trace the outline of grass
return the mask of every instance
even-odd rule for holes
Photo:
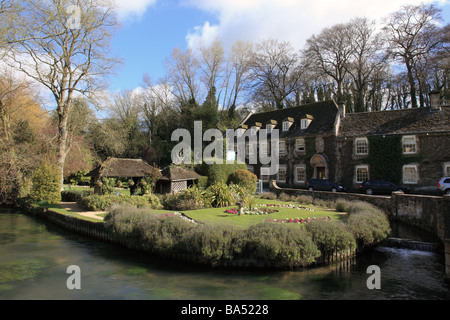
[[[185,215],[199,222],[207,224],[226,223],[243,227],[248,227],[255,224],[271,219],[283,220],[289,218],[301,218],[305,219],[309,217],[314,218],[330,217],[334,220],[339,220],[344,216],[333,209],[329,209],[307,205],[309,206],[302,205],[302,206],[313,209],[315,211],[309,211],[290,208],[274,207],[278,212],[266,215],[233,215],[224,211],[228,209],[237,208],[237,206],[234,206],[222,208],[211,208],[187,211],[182,211]],[[255,203],[255,207],[258,207],[258,204],[275,204],[280,205],[293,204],[299,206],[299,204],[285,202],[274,200],[258,199]],[[273,208],[271,207],[262,207],[265,208]]]

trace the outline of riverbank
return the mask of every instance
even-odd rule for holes
[[[380,232],[387,221],[380,220],[372,227],[380,230],[370,230],[364,235],[371,220],[384,217],[381,211],[374,215],[369,213],[376,208],[365,205],[359,210],[366,210],[366,214],[355,214],[349,227],[340,221],[317,220],[303,225],[287,223],[259,223],[246,229],[221,225],[193,224],[185,219],[178,220],[166,215],[151,216],[146,211],[136,212],[128,207],[115,217],[120,219],[105,221],[102,216],[103,212],[87,213],[73,203],[65,203],[57,207],[33,207],[28,211],[33,215],[51,222],[67,230],[76,232],[90,237],[172,260],[213,267],[245,269],[294,269],[324,265],[345,261],[353,257],[365,248],[372,247],[382,239],[374,239],[374,234],[387,236],[387,231]]]

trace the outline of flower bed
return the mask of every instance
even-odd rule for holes
[[[285,223],[294,223],[305,224],[310,222],[313,220],[322,220],[329,221],[332,219],[329,217],[313,218],[309,218],[309,217],[305,219],[301,218],[297,218],[291,219],[293,218],[281,219],[269,219],[268,222]]]
[[[250,210],[249,208],[243,208],[243,214],[250,215],[266,215],[278,212],[278,210],[274,209],[259,208],[255,207]],[[239,210],[235,208],[231,208],[233,209],[229,209],[225,210],[225,213],[229,213],[235,215],[239,214]]]
[[[283,208],[287,208],[303,210],[310,211],[314,211],[314,209],[302,206],[301,205],[289,204],[279,205],[281,204],[260,204],[262,205],[257,205],[260,206],[277,207]]]

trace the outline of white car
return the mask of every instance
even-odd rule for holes
[[[448,195],[450,195],[450,177],[444,177],[440,179],[438,183],[438,191],[443,194]]]

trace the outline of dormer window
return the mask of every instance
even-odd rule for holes
[[[262,124],[258,122],[256,122],[254,126],[251,127],[251,135],[256,135],[259,130],[262,126]]]
[[[301,119],[300,124],[300,126],[302,130],[307,129],[313,120],[314,119],[312,115],[306,115],[306,117]]]
[[[238,135],[242,136],[248,128],[248,126],[246,125],[242,125],[238,130]]]
[[[284,120],[282,124],[282,128],[283,132],[289,131],[290,128],[294,121],[294,119],[292,118],[288,118]]]
[[[277,121],[273,120],[271,120],[266,126],[267,132],[268,134],[272,133],[272,131],[275,127],[277,125]]]

